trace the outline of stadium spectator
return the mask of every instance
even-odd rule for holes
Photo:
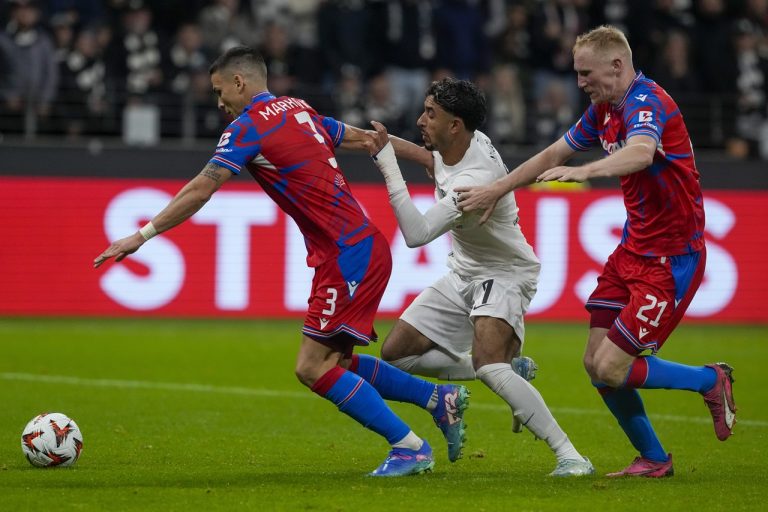
[[[368,82],[363,101],[364,113],[365,120],[370,120],[374,119],[387,123],[387,125],[398,129],[406,123],[403,113],[399,108],[399,103],[394,100],[392,88],[389,74],[383,73],[371,78]]]
[[[196,118],[203,114],[210,102],[210,90],[207,70],[211,59],[203,45],[203,37],[200,27],[194,22],[187,22],[180,26],[164,60],[164,83],[166,87],[165,94],[161,103],[163,125],[162,130],[163,134],[191,139],[196,135],[198,126]],[[206,93],[200,102],[195,87],[202,83],[206,87]]]
[[[303,100],[287,97],[275,98],[267,89],[266,67],[261,56],[249,47],[235,47],[222,54],[210,67],[210,78],[220,108],[235,118],[220,137],[215,154],[199,175],[191,180],[159,214],[137,232],[113,243],[93,261],[96,268],[111,258],[120,261],[137,250],[151,237],[177,226],[196,213],[225,182],[245,168],[283,210],[294,219],[305,238],[308,253],[307,264],[316,269],[295,372],[300,381],[317,394],[334,403],[339,410],[385,438],[393,447],[388,457],[370,476],[399,476],[430,471],[434,463],[431,446],[419,437],[388,407],[382,398],[413,402],[429,410],[455,450],[461,451],[462,412],[453,407],[456,397],[467,392],[463,386],[434,384],[411,376],[371,356],[352,357],[354,346],[367,345],[376,337],[372,322],[392,271],[388,241],[366,217],[336,163],[335,147],[341,145],[363,148],[367,132],[343,124],[331,118],[320,116]]]
[[[10,21],[4,30],[11,44],[6,48],[10,53],[14,77],[10,79],[10,85],[6,94],[6,110],[3,123],[7,129],[19,130],[23,127],[26,132],[37,130],[29,125],[41,118],[44,122],[49,117],[58,87],[59,73],[54,43],[41,23],[41,12],[39,3],[35,0],[13,0]]]
[[[384,125],[374,123],[378,138],[369,150],[383,175],[398,224],[409,247],[420,247],[450,231],[453,244],[448,259],[449,272],[417,296],[404,312],[387,337],[382,348],[382,359],[410,373],[453,380],[479,380],[511,406],[514,418],[547,444],[557,457],[557,466],[549,475],[559,477],[584,476],[595,472],[592,463],[580,455],[553,417],[537,390],[514,370],[511,362],[521,351],[524,338],[523,317],[536,290],[541,265],[520,229],[514,195],[509,195],[489,225],[479,227],[476,215],[462,214],[457,205],[456,186],[488,184],[506,174],[507,169],[488,137],[477,130],[486,117],[485,99],[479,88],[470,82],[448,78],[431,84],[427,90],[423,113],[418,120],[425,148],[397,138],[391,143]],[[413,202],[397,164],[396,153],[433,169],[438,202],[422,215]],[[455,405],[461,407],[462,398]]]
[[[258,44],[260,40],[256,24],[248,10],[241,9],[240,0],[214,0],[214,2],[200,11],[198,22],[201,28],[206,48],[215,55],[237,45],[247,45],[254,46]]]
[[[415,140],[418,135],[415,122],[421,111],[423,103],[421,97],[428,84],[436,53],[436,44],[433,25],[433,8],[431,3],[414,0],[394,0],[383,4],[384,8],[377,19],[382,20],[386,71],[392,90],[391,98],[395,109],[402,112],[403,122],[398,124],[403,130],[394,130],[407,140]],[[381,119],[376,116],[368,119]]]
[[[300,59],[297,53],[299,49],[292,45],[287,28],[279,21],[269,21],[263,27],[264,35],[263,42],[260,47],[260,52],[264,58],[268,73],[269,81],[268,85],[271,92],[278,96],[294,94],[297,80],[296,71],[296,66]]]
[[[554,80],[547,83],[544,90],[539,95],[535,105],[534,124],[536,140],[540,146],[562,134],[570,125],[575,113],[569,100],[567,89],[561,81]]]
[[[488,124],[491,136],[502,145],[521,144],[528,142],[527,117],[527,110],[519,67],[510,64],[496,66],[492,72],[491,90],[488,99]]]
[[[725,143],[728,151],[737,155],[740,151],[741,142],[735,135],[736,89],[736,58],[733,43],[733,19],[729,14],[724,0],[698,0],[695,5],[694,14],[696,20],[692,30],[693,69],[698,75],[702,93],[708,97],[710,102],[719,108],[713,115],[718,115],[717,119],[710,117],[703,118],[705,123],[721,127],[714,142],[721,145]]]
[[[486,20],[483,10],[478,3],[470,0],[441,0],[435,4],[434,19],[434,28],[436,44],[436,53],[435,66],[442,69],[442,73],[462,79],[466,79],[482,82],[486,81],[491,67],[491,47],[489,39],[485,32]]]
[[[111,73],[117,77],[124,89],[125,94],[129,97],[157,102],[157,93],[161,92],[164,84],[163,65],[163,56],[166,52],[164,37],[153,28],[153,13],[148,5],[141,0],[131,0],[121,17],[121,30],[111,42],[108,60],[112,67]],[[147,94],[153,93],[155,97],[147,98]]]
[[[106,21],[106,14],[103,0],[47,0],[47,15],[52,20],[55,18],[65,18],[71,26],[85,27],[102,23]]]
[[[658,58],[663,52],[669,33],[688,33],[693,23],[693,18],[689,8],[680,7],[680,3],[675,0],[653,0],[649,2],[629,2],[626,22],[628,37],[633,46],[633,61],[638,69],[651,69],[658,64]]]
[[[732,391],[732,368],[724,363],[701,366],[688,366],[661,359],[655,355],[680,321],[703,278],[706,255],[704,236],[704,211],[698,173],[685,124],[676,104],[658,85],[633,68],[631,48],[621,30],[604,25],[578,37],[573,49],[578,84],[589,96],[592,104],[566,135],[491,185],[477,188],[459,187],[460,206],[466,213],[484,208],[483,221],[493,219],[495,202],[507,193],[535,181],[583,182],[591,177],[620,176],[627,215],[621,242],[609,258],[586,305],[591,317],[584,365],[595,387],[639,454],[629,466],[608,476],[639,476],[656,478],[674,475],[672,457],[663,448],[645,412],[638,389],[678,389],[699,392],[703,397],[713,417],[716,436],[723,441],[730,437],[736,414]],[[578,166],[563,166],[575,153],[600,144],[608,154],[604,159]],[[640,355],[650,349],[652,356]]]
[[[82,30],[77,36],[74,47],[60,64],[61,72],[61,83],[57,113],[65,135],[73,139],[84,134],[102,133],[109,130],[114,130],[114,113],[110,111],[111,107],[107,95],[107,86],[106,67],[95,30],[90,28]]]
[[[691,59],[689,38],[686,32],[679,30],[672,30],[667,33],[660,47],[660,51],[656,55],[656,64],[651,68],[655,81],[667,91],[673,97],[696,94],[700,89],[700,85],[697,75],[691,70]],[[684,107],[682,112],[686,114]]]
[[[383,50],[378,30],[374,30],[373,6],[364,0],[328,0],[321,4],[317,12],[318,44],[326,70],[323,80],[326,86],[333,88],[338,80],[351,69],[357,69],[362,82],[381,71]]]
[[[761,28],[745,17],[737,22],[734,36],[736,53],[737,73],[736,77],[737,91],[736,136],[743,144],[738,156],[757,156],[764,126],[768,117],[768,55],[761,53],[760,46],[762,36]]]
[[[587,28],[588,22],[586,14],[577,4],[576,0],[544,0],[538,3],[532,14],[530,26],[533,72],[531,87],[534,101],[547,89],[548,82],[559,81],[567,92],[570,105],[575,109],[579,104],[578,90],[571,79],[572,63],[571,49],[577,35]]]

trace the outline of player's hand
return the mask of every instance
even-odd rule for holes
[[[369,152],[372,157],[384,148],[389,141],[389,136],[386,127],[378,121],[370,121],[375,131],[366,131],[365,134],[367,137],[363,144]]]
[[[536,178],[536,182],[546,182],[550,181],[567,182],[583,182],[587,180],[589,176],[583,167],[558,166],[545,171]]]
[[[491,216],[500,197],[491,185],[486,186],[472,187],[464,186],[458,187],[454,190],[458,193],[458,208],[464,212],[469,212],[479,210],[485,210],[479,222],[480,224],[484,224]]]
[[[113,258],[118,262],[123,260],[127,256],[135,252],[142,246],[145,240],[139,232],[134,233],[134,234],[114,242],[94,260],[94,268],[98,267],[108,259]]]

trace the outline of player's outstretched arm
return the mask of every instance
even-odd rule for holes
[[[134,253],[150,238],[174,227],[187,219],[200,210],[221,185],[231,177],[232,172],[225,168],[209,163],[200,173],[183,187],[165,208],[146,225],[133,234],[114,242],[94,260],[94,267],[98,267],[111,258],[120,261],[130,254]]]
[[[451,198],[447,197],[432,206],[426,213],[422,214],[413,203],[400,170],[393,146],[385,128],[382,124],[374,121],[375,135],[371,135],[368,145],[369,152],[385,179],[391,205],[408,248],[423,246],[449,230],[457,214]]]
[[[648,167],[652,164],[657,145],[654,138],[644,135],[636,135],[628,138],[626,146],[610,155],[599,160],[583,165],[574,167],[556,166],[543,172],[535,180],[539,182],[549,181],[570,182],[583,182],[590,178],[607,177],[621,177],[639,171]]]
[[[424,148],[413,143],[390,134],[388,134],[388,139],[392,144],[397,157],[412,161],[425,167],[428,175],[432,178],[432,173],[434,165],[432,153]],[[370,121],[375,130],[366,130],[349,125],[345,125],[345,132],[344,139],[340,147],[345,149],[360,150],[366,150],[370,151],[371,140],[377,137],[376,125],[383,127],[383,125],[377,121]],[[387,141],[383,141],[385,145]]]
[[[506,194],[512,191],[535,182],[541,173],[568,160],[575,153],[562,137],[548,147],[521,164],[506,176],[488,185],[473,187],[458,187],[454,190],[459,193],[458,207],[465,212],[470,212],[476,210],[485,210],[480,220],[481,224],[485,223],[491,216],[498,201]]]

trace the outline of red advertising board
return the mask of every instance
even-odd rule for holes
[[[106,316],[301,317],[305,309],[312,272],[306,268],[304,242],[296,227],[255,184],[246,180],[227,183],[201,211],[184,224],[156,238],[121,263],[109,263],[98,269],[91,268],[93,259],[113,240],[133,232],[164,206],[185,182],[114,179],[1,178],[0,183],[0,218],[2,225],[0,315],[101,315]],[[523,229],[542,262],[541,281],[529,315],[530,319],[585,320],[583,305],[607,256],[617,245],[625,215],[619,191],[544,192],[524,190],[517,192]],[[761,302],[768,282],[760,250],[767,236],[768,192],[709,191],[704,195],[707,217],[708,263],[705,279],[688,313],[689,319],[702,321],[767,323],[768,315]],[[417,293],[446,272],[445,262],[451,244],[447,235],[418,250],[407,248],[389,207],[384,186],[352,184],[353,191],[374,222],[390,240],[394,261],[393,275],[381,306],[382,316],[395,316]],[[427,208],[433,201],[430,186],[410,186],[418,207]]]

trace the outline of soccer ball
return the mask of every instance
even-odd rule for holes
[[[61,413],[43,413],[32,419],[23,430],[21,437],[21,448],[27,459],[33,466],[40,467],[71,466],[77,461],[83,446],[83,438],[80,429],[72,419]]]

